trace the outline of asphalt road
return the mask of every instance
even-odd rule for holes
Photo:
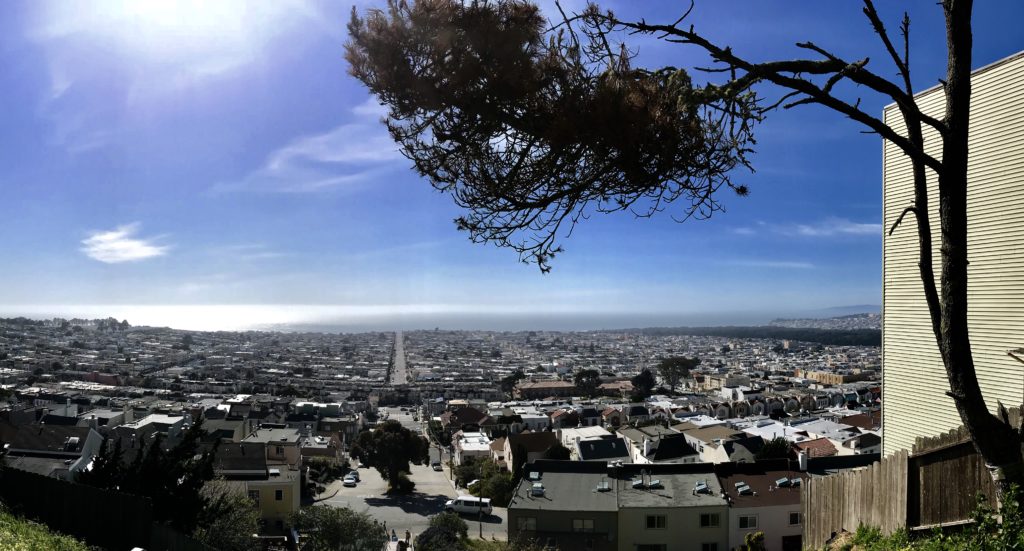
[[[389,383],[392,385],[403,385],[407,383],[407,379],[406,358],[404,350],[404,337],[401,331],[395,331],[394,358],[394,363]]]
[[[339,480],[329,485],[323,495],[334,495],[321,503],[337,507],[346,507],[369,514],[378,521],[386,523],[389,530],[393,528],[401,539],[407,529],[414,537],[429,526],[430,517],[443,511],[445,502],[466,491],[456,491],[451,481],[451,473],[447,467],[448,453],[432,446],[430,452],[430,462],[439,461],[444,465],[443,471],[435,471],[428,465],[411,465],[412,473],[410,477],[416,484],[416,490],[412,495],[392,497],[385,494],[387,485],[375,469],[367,468],[358,469],[362,481],[354,488],[344,488]],[[465,515],[470,537],[479,537],[481,530],[484,538],[494,538],[503,540],[507,538],[507,512],[505,508],[493,507],[493,514],[479,522],[475,515]],[[414,411],[403,412],[397,407],[380,408],[382,419],[385,413],[388,419],[397,421],[404,427],[419,433],[424,429],[421,420],[414,420]]]
[[[389,530],[393,529],[400,538],[404,537],[405,530],[409,530],[414,538],[429,526],[430,517],[443,511],[445,502],[457,495],[450,481],[447,469],[440,472],[434,471],[427,465],[412,465],[411,479],[416,483],[416,490],[412,495],[392,497],[385,494],[386,484],[375,469],[366,468],[358,469],[362,481],[355,488],[344,488],[338,480],[330,485],[324,495],[330,495],[337,489],[337,494],[321,503],[336,507],[345,507],[367,513],[377,520],[386,524]],[[482,530],[483,538],[507,539],[507,514],[504,508],[494,508],[494,513],[479,522],[475,516],[469,515],[463,517],[468,524],[470,537],[478,537]]]

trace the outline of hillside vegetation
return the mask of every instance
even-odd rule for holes
[[[0,549],[7,551],[32,551],[41,550],[64,551],[90,551],[94,549],[71,537],[51,532],[47,526],[13,515],[0,504]]]

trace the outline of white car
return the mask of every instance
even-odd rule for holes
[[[348,487],[354,487],[358,484],[356,478],[350,475],[346,475],[343,479],[343,486]]]
[[[473,496],[460,496],[455,499],[445,502],[445,512],[454,512],[458,514],[477,514],[482,513],[489,516],[492,512],[491,500],[488,498],[481,498]]]
[[[345,476],[353,478],[357,482],[361,482],[359,472],[355,470],[352,470]]]

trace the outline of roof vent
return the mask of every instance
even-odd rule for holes
[[[663,489],[664,487],[660,479],[655,479],[650,481],[648,485],[649,488],[654,489]]]
[[[781,488],[782,487],[788,487],[791,485],[791,481],[788,478],[784,477],[783,478],[776,480],[776,486]]]
[[[635,489],[642,489],[646,486],[645,485],[642,479],[640,479],[632,481],[632,488]]]
[[[538,482],[532,484],[530,491],[530,495],[534,497],[543,497],[545,494],[545,489],[542,483]]]
[[[706,482],[697,482],[695,485],[694,491],[699,494],[710,494],[712,493],[710,488]]]
[[[744,484],[744,485],[737,487],[737,492],[741,495],[754,495],[753,491],[748,485]]]
[[[609,492],[611,489],[609,484],[607,480],[603,480],[597,484],[596,491],[599,492]]]

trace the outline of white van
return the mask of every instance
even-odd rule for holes
[[[460,496],[453,500],[450,500],[445,503],[445,512],[454,512],[460,514],[478,514],[481,510],[486,516],[492,513],[491,499],[487,498],[481,498],[473,496]]]

